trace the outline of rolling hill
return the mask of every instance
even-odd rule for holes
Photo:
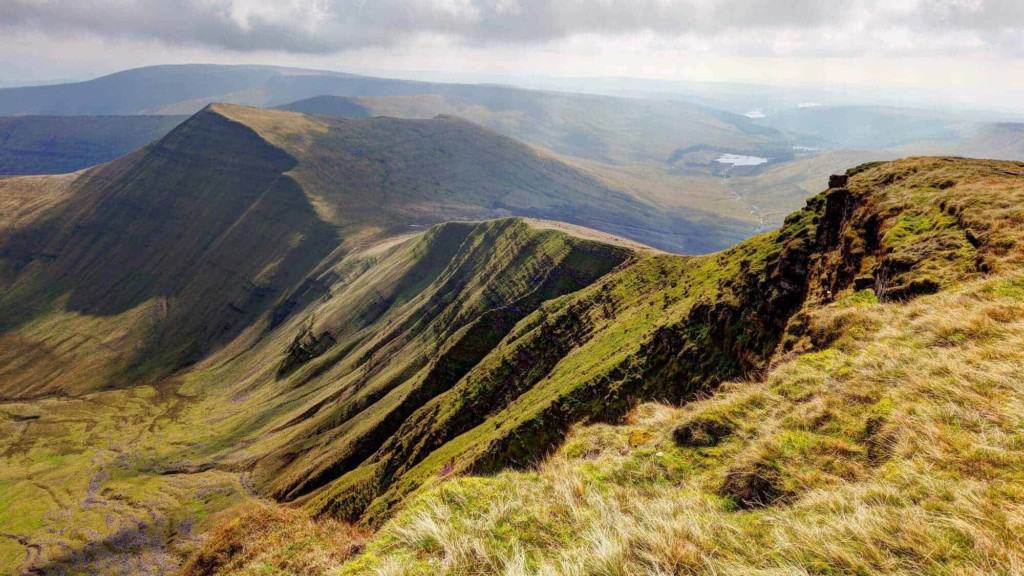
[[[966,140],[958,145],[953,152],[965,156],[980,158],[988,158],[1014,160],[1019,160],[1024,157],[1024,123],[1016,122],[1002,122],[982,125],[970,133]]]
[[[497,86],[461,86],[436,85],[424,94],[348,98],[324,96],[288,103],[283,108],[307,113],[349,116],[353,114],[381,115],[408,118],[429,118],[440,114],[457,116],[559,154],[613,163],[646,162],[666,163],[681,150],[701,147],[724,152],[748,152],[781,157],[789,152],[788,139],[773,129],[760,126],[743,116],[680,102],[630,99],[552,92],[537,92]]]
[[[704,255],[679,255],[644,246],[707,252],[734,241],[704,215],[684,221],[657,201],[612,188],[584,170],[461,119],[339,118],[220,104],[204,108],[157,141],[109,163],[72,174],[0,178],[0,571],[45,573],[310,573],[667,572],[812,572],[830,566],[863,572],[1010,572],[1021,554],[1014,542],[1019,470],[1020,387],[1023,164],[1017,162],[923,157],[859,165],[783,220],[780,228]],[[780,184],[807,186],[799,173],[775,175]]]
[[[924,142],[937,143],[955,143],[962,139],[966,130],[978,123],[965,115],[940,111],[899,107],[845,105],[841,106],[824,106],[798,107],[779,111],[757,122],[761,124],[789,132],[797,137],[800,145],[838,149],[884,149]]]
[[[245,572],[262,566],[291,573],[374,573],[388,566],[453,573],[502,571],[514,561],[540,567],[609,561],[626,573],[718,561],[726,573],[855,561],[852,551],[872,550],[858,564],[864,571],[919,570],[955,557],[966,566],[996,568],[1014,560],[997,523],[981,523],[962,508],[1006,502],[992,482],[1015,481],[1010,454],[981,452],[980,442],[1011,443],[1017,388],[1003,371],[1018,362],[1020,246],[1019,201],[1024,191],[1024,164],[927,157],[859,166],[785,220],[783,227],[706,257],[665,254],[604,235],[517,218],[442,224],[396,237],[326,209],[330,195],[308,192],[312,168],[273,143],[298,151],[309,143],[294,124],[315,118],[214,106],[146,150],[85,175],[4,179],[5,332],[0,338],[6,401],[0,404],[5,511],[0,520],[0,561],[47,573],[175,569],[190,553],[189,574]],[[837,489],[887,527],[907,515],[936,530],[951,521],[1007,556],[994,556],[938,533],[892,533],[897,550],[853,537],[836,521],[837,547],[814,554],[787,544],[817,523],[849,513],[822,499]],[[196,175],[207,161],[220,167],[206,188],[170,180],[170,201],[158,191],[134,196],[116,174],[171,165]],[[874,503],[870,494],[931,489],[919,470],[948,466],[942,489],[965,497],[938,508],[927,497]],[[42,279],[70,290],[47,302],[18,300],[38,291]],[[973,364],[956,379],[935,380],[953,367],[937,359],[953,355]],[[693,529],[736,532],[717,549]],[[953,444],[922,452],[913,439],[926,433]],[[751,555],[741,542],[751,537],[778,556]],[[161,221],[195,224],[182,235],[162,232]],[[231,185],[235,169],[269,185]],[[640,555],[660,533],[669,547]],[[208,216],[181,211],[199,198]],[[785,531],[764,533],[761,523],[782,521]],[[681,408],[634,406],[648,400],[667,401]],[[952,421],[943,399],[956,399],[960,411]],[[116,197],[132,218],[104,207]],[[105,183],[104,192],[90,192],[83,178]],[[602,541],[623,552],[605,558]],[[984,428],[956,437],[971,422]],[[478,552],[459,556],[460,541]],[[284,509],[256,497],[291,502]],[[130,238],[122,248],[101,240]],[[529,470],[561,446],[538,471]],[[942,543],[946,556],[927,553]],[[972,473],[957,466],[971,457]]]
[[[854,150],[831,150],[800,156],[789,162],[773,166],[756,175],[725,178],[722,184],[741,201],[750,206],[751,213],[757,217],[762,226],[768,229],[781,225],[785,217],[803,204],[806,198],[812,195],[819,189],[823,174],[842,173],[848,167],[873,161],[894,159],[897,155],[884,151]]]

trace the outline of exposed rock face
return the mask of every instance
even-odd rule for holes
[[[373,523],[381,522],[402,498],[422,484],[455,471],[490,473],[509,466],[528,466],[553,448],[575,422],[619,418],[638,402],[650,398],[683,400],[733,377],[758,375],[770,362],[793,315],[800,309],[810,290],[826,283],[839,288],[845,280],[829,277],[829,269],[819,263],[820,255],[843,251],[842,232],[855,201],[848,190],[838,189],[814,199],[779,232],[752,240],[723,253],[691,260],[662,256],[636,264],[578,293],[550,315],[528,320],[480,359],[448,391],[409,415],[394,435],[357,468],[326,487],[314,504],[315,511]],[[591,362],[608,365],[595,373],[562,370],[573,357],[584,355],[610,334],[628,327],[631,307],[651,300],[661,301],[662,317],[648,333],[637,333],[639,345],[628,354],[614,353],[615,363],[600,355]],[[713,425],[683,434],[686,442],[711,443],[729,431]],[[750,500],[771,496],[755,481],[736,480],[749,485]],[[641,294],[638,301],[624,298],[624,292]],[[684,305],[671,305],[679,297]]]
[[[847,186],[848,177],[846,174],[836,175],[834,174],[829,177],[828,186],[830,188],[839,188]]]
[[[278,378],[285,376],[310,360],[322,354],[336,344],[336,338],[328,331],[321,332],[318,336],[314,334],[309,327],[304,327],[297,335],[288,349],[284,358],[278,368],[277,373]]]

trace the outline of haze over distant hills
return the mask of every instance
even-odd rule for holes
[[[509,86],[457,84],[376,78],[341,73],[258,66],[183,65],[142,68],[79,83],[0,90],[0,114],[50,113],[72,116],[24,117],[0,123],[0,157],[17,159],[18,168],[0,166],[0,174],[62,172],[109,160],[160,135],[176,122],[153,116],[125,117],[72,115],[194,112],[210,101],[238,102],[338,117],[386,116],[429,119],[439,115],[458,116],[557,155],[603,184],[666,207],[683,220],[700,220],[725,237],[749,234],[780,222],[780,217],[799,206],[807,189],[790,185],[793,177],[809,183],[818,182],[834,167],[907,154],[954,154],[1012,159],[1024,157],[1020,136],[1008,122],[991,122],[992,115],[916,109],[803,101],[815,94],[744,86],[690,86],[683,93],[621,97],[519,89]],[[722,163],[729,156],[753,159],[747,166]],[[814,158],[825,151],[832,160]]]
[[[1024,13],[1018,0],[0,0],[0,576],[1024,576]]]
[[[155,116],[18,116],[0,117],[0,175],[47,174],[70,172],[105,162],[132,151],[163,136],[183,120],[184,116],[159,115]]]
[[[784,140],[773,130],[754,127],[745,117],[681,102],[648,101],[576,94],[530,91],[506,86],[430,83],[369,77],[339,73],[259,66],[180,65],[158,66],[125,71],[85,82],[48,86],[0,89],[0,114],[96,115],[101,114],[189,114],[214,101],[271,107],[323,95],[366,98],[395,97],[381,103],[381,111],[392,110],[391,116],[419,117],[459,111],[470,120],[515,137],[565,153],[594,157],[665,159],[675,150],[699,141],[741,151],[784,145]],[[610,144],[606,139],[611,133],[625,141]]]
[[[949,354],[972,360],[965,375],[1011,396],[1006,369],[1019,363],[1019,345],[975,348],[962,331],[1021,338],[1019,201],[1024,192],[1022,163],[938,158],[862,164],[807,201],[781,228],[704,257],[665,254],[603,233],[518,218],[446,223],[453,218],[514,214],[574,215],[599,228],[628,211],[631,234],[664,231],[658,206],[603,186],[575,168],[460,119],[329,118],[233,105],[212,105],[157,142],[108,164],[73,174],[0,178],[0,485],[6,490],[0,525],[20,538],[2,539],[0,567],[60,574],[188,570],[187,574],[246,573],[268,565],[303,574],[310,565],[368,575],[391,562],[422,572],[421,555],[441,566],[445,549],[392,535],[425,533],[419,518],[451,522],[444,537],[476,542],[479,555],[456,560],[466,572],[501,563],[509,498],[526,522],[517,531],[540,563],[563,565],[563,550],[598,558],[601,550],[571,527],[599,522],[606,491],[623,497],[615,518],[689,519],[657,503],[683,496],[690,514],[748,535],[729,545],[729,562],[752,567],[764,560],[746,544],[761,531],[736,518],[784,518],[787,531],[808,524],[799,511],[834,490],[868,491],[856,504],[893,522],[932,504],[872,497],[893,482],[888,466],[954,467],[942,481],[948,491],[972,490],[1005,464],[1003,455],[977,450],[993,428],[964,435],[962,425],[939,430],[980,469],[917,448],[874,453],[878,435],[909,443],[950,417],[944,379]],[[897,534],[901,562],[927,566],[932,538]],[[987,534],[971,499],[943,508],[941,519]],[[966,419],[993,413],[990,401],[974,393],[956,403]],[[660,547],[651,557],[624,553],[616,562],[629,567],[679,561]],[[640,401],[692,402],[691,410],[648,406],[622,420]],[[917,358],[896,379],[887,353]],[[925,491],[936,480],[917,474],[897,481]],[[845,509],[831,500],[821,514],[838,526]],[[559,507],[565,492],[576,495],[579,518]],[[981,563],[985,556],[961,546],[966,562]],[[800,189],[801,177],[776,173],[774,177]],[[912,396],[898,410],[885,394]],[[530,470],[568,438],[549,464]],[[1000,501],[993,489],[980,498],[987,507]],[[637,528],[635,539],[665,533]]]

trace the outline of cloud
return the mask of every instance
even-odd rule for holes
[[[398,45],[425,36],[438,36],[458,42],[475,44],[548,42],[584,35],[620,36],[647,32],[662,37],[700,41],[716,49],[779,54],[856,54],[874,52],[913,54],[963,50],[1024,53],[1024,11],[1016,0],[402,0],[0,0],[0,29],[41,32],[57,37],[72,34],[152,40],[179,45],[194,45],[239,51],[270,51],[323,54],[365,47]]]

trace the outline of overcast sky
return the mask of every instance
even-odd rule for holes
[[[158,63],[203,62],[269,63],[352,71],[417,71],[564,76],[626,76],[674,79],[912,87],[943,92],[951,98],[988,103],[1024,98],[1024,0],[324,0],[0,0],[0,82],[7,84],[52,79],[89,77],[120,69]]]

